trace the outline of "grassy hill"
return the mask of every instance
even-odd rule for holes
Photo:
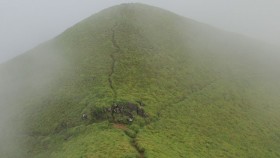
[[[106,9],[90,17],[70,28],[55,38],[0,66],[0,92],[1,114],[0,128],[5,129],[0,132],[1,147],[0,152],[0,157],[68,158],[127,157],[246,157],[280,157],[280,105],[280,72],[277,68],[279,60],[275,50],[270,49],[267,45],[240,35],[229,33],[158,8],[140,4],[123,4]]]

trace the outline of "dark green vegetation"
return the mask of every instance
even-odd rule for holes
[[[82,21],[54,39],[0,66],[1,78],[0,85],[6,88],[1,88],[1,103],[10,107],[10,115],[6,117],[6,130],[5,145],[1,144],[0,157],[71,158],[120,157],[198,157],[250,157],[255,158],[272,157],[280,157],[280,72],[277,68],[278,62],[277,56],[263,44],[239,35],[228,33],[157,8],[139,4],[126,4],[107,9]]]

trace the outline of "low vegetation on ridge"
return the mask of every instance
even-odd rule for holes
[[[3,77],[0,84],[12,87],[8,94],[16,94],[21,97],[10,99],[9,104],[22,110],[14,115],[12,121],[25,125],[16,127],[20,144],[25,148],[8,153],[0,149],[0,157],[69,158],[122,157],[126,158],[139,157],[198,157],[272,157],[280,157],[280,112],[279,81],[280,73],[274,66],[278,64],[272,50],[265,49],[266,45],[236,34],[229,33],[158,8],[139,4],[124,4],[101,11],[70,28],[54,39],[0,66],[0,72]]]

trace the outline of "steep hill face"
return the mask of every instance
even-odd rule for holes
[[[279,61],[273,50],[267,49],[265,45],[242,36],[220,30],[174,14],[161,9],[140,4],[124,4],[107,9],[88,18],[67,30],[63,34],[0,66],[0,86],[1,108],[5,107],[6,111],[0,112],[2,118],[0,122],[2,142],[0,152],[0,157],[74,157],[231,157],[280,157],[280,134],[280,122],[279,72],[276,68]]]

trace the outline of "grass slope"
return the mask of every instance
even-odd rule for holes
[[[265,54],[266,50],[257,42],[242,36],[225,32],[157,8],[139,4],[124,4],[107,9],[82,21],[54,39],[7,63],[3,64],[0,71],[5,77],[0,81],[12,90],[2,94],[2,96],[16,93],[19,97],[14,97],[7,101],[11,106],[21,109],[19,113],[15,115],[15,120],[25,127],[18,126],[25,148],[26,157],[36,157],[40,158],[51,157],[58,158],[71,157],[212,157],[280,157],[280,137],[279,80],[279,71],[272,69],[277,63],[277,59],[273,58],[273,54]],[[118,115],[113,121],[110,114],[103,110],[120,103],[132,103],[140,107],[140,102],[144,104],[143,108],[148,116],[144,117],[134,114],[135,118],[132,123],[128,123],[125,116]],[[84,113],[89,117],[85,120],[81,118]],[[276,61],[266,62],[272,58]],[[6,157],[14,154],[6,153]]]

